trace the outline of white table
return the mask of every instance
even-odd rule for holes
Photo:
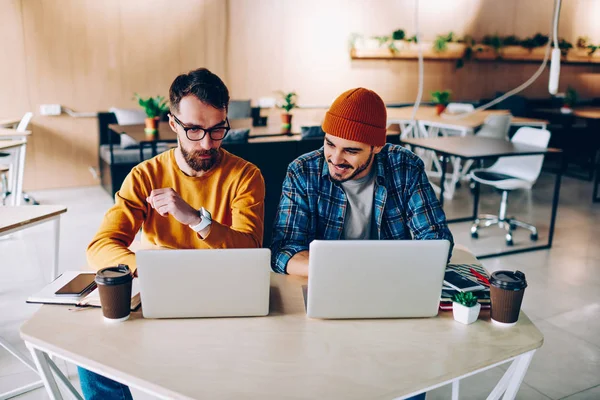
[[[56,205],[38,205],[36,206],[8,206],[0,207],[0,236],[7,235],[46,222],[53,222],[54,226],[54,257],[50,274],[50,280],[54,280],[57,275],[58,269],[60,230],[60,215],[67,211],[66,206]]]
[[[21,204],[23,197],[23,185],[27,139],[31,135],[31,131],[17,131],[14,129],[4,129],[0,128],[0,150],[10,150],[14,151],[14,162],[11,163],[11,204],[17,206]],[[4,163],[1,157],[0,159],[0,164]]]
[[[60,229],[60,215],[67,211],[66,207],[53,205],[43,205],[38,206],[4,206],[0,207],[0,236],[8,235],[15,232],[46,222],[53,222],[54,226],[54,259],[50,275],[50,280],[54,280],[57,275],[59,251]],[[32,361],[28,359],[9,343],[0,336],[0,346],[4,347],[9,352],[29,368],[37,373],[36,367]],[[10,391],[5,393],[0,393],[0,400],[7,399],[32,390],[37,388],[43,385],[42,381],[37,381]]]
[[[0,119],[0,128],[16,128],[20,121],[20,119]]]
[[[447,132],[456,132],[456,135],[463,136],[472,135],[476,129],[483,125],[487,117],[491,115],[507,114],[509,110],[489,110],[479,111],[462,117],[458,115],[448,115],[444,113],[437,115],[435,107],[429,106],[420,106],[415,116],[415,121],[411,121],[413,106],[394,108],[387,108],[387,114],[388,124],[396,123],[400,125],[402,133],[400,138],[415,137],[436,137],[440,133],[445,136]],[[449,182],[445,182],[445,198],[452,199],[457,184],[463,172],[460,159],[452,159],[453,171]],[[429,176],[440,177],[441,166],[438,160],[429,152],[420,151],[419,155],[423,158]],[[548,120],[512,116],[511,125],[516,126],[531,126],[546,129]],[[432,185],[438,194],[440,190],[436,185]],[[436,167],[436,172],[432,171],[432,166]]]
[[[292,397],[296,399],[380,399],[403,398],[452,383],[454,399],[458,398],[460,379],[509,362],[513,362],[490,396],[496,400],[505,392],[504,400],[514,398],[536,349],[542,345],[543,336],[523,312],[516,326],[506,329],[491,324],[488,314],[472,325],[466,326],[454,321],[451,313],[442,312],[437,318],[372,320],[316,320],[306,318],[302,290],[305,279],[273,274],[271,282],[271,309],[268,317],[153,320],[143,319],[140,312],[135,312],[129,320],[120,324],[105,324],[99,309],[74,312],[63,306],[45,305],[21,327],[21,334],[33,356],[51,399],[63,398],[51,370],[56,371],[49,355],[56,356],[140,390],[165,399],[221,399],[244,398],[277,399]],[[475,261],[471,255],[458,249],[453,258],[454,262]]]

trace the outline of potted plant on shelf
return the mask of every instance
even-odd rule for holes
[[[436,114],[439,115],[443,112],[450,101],[450,96],[451,92],[447,90],[443,91],[435,91],[431,93],[432,100],[436,105]]]
[[[476,321],[479,315],[481,307],[481,304],[478,303],[477,298],[472,292],[458,292],[452,297],[453,304],[452,306],[454,319],[459,322],[467,325]]]
[[[138,103],[144,110],[146,114],[145,125],[145,132],[149,134],[153,134],[157,132],[158,124],[160,120],[162,115],[168,111],[168,104],[164,97],[160,96],[150,97],[145,99],[135,93],[135,98],[138,102]]]
[[[295,92],[284,93],[286,92],[279,91],[279,93],[282,98],[282,100],[278,103],[278,107],[284,110],[285,112],[281,114],[282,126],[282,133],[291,133],[292,115],[290,112],[291,110],[297,107],[296,101],[297,97]]]
[[[578,99],[578,95],[577,91],[573,88],[569,86],[565,92],[565,96],[563,102],[563,107],[561,107],[561,112],[565,114],[570,114],[574,110],[572,110],[576,103]]]

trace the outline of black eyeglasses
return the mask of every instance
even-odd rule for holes
[[[225,121],[227,125],[206,129],[196,126],[188,127],[184,126],[182,122],[174,115],[170,114],[178,125],[180,125],[185,132],[187,138],[191,141],[200,141],[205,137],[207,133],[212,140],[217,141],[223,140],[231,128],[227,117]]]

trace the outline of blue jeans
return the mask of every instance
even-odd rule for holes
[[[128,387],[128,386],[122,384],[98,374],[92,372],[88,370],[78,367],[78,372],[81,386],[85,400],[134,400]]]
[[[85,400],[102,400],[107,399],[122,400],[133,400],[130,390],[127,386],[100,375],[79,367],[78,370],[81,385]],[[406,400],[426,400],[426,393],[421,393]]]

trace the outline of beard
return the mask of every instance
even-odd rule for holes
[[[347,178],[337,178],[335,175],[330,173],[330,177],[337,183],[342,183],[354,179],[358,175],[366,170],[372,162],[374,154],[372,150],[369,157],[365,163],[361,165]],[[348,164],[342,164],[336,165],[331,162],[331,160],[327,160],[328,164],[334,165],[338,167],[346,168],[350,170],[355,168]]]
[[[201,171],[205,172],[209,170],[217,163],[218,159],[218,149],[214,149],[188,152],[180,143],[180,148],[184,159],[190,168],[197,172]],[[210,156],[210,158],[201,158],[201,156],[206,156]]]

